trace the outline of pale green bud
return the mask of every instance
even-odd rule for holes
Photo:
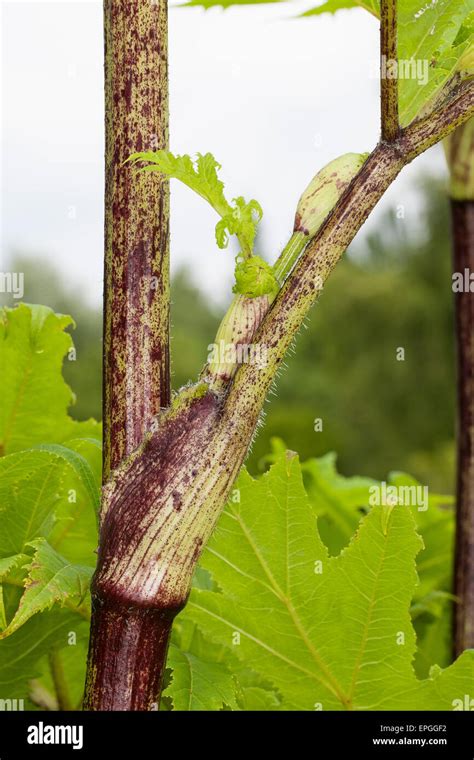
[[[212,388],[216,389],[227,384],[233,377],[241,363],[253,363],[264,366],[266,362],[266,347],[254,342],[254,337],[270,306],[270,298],[266,295],[250,298],[243,295],[236,295],[228,311],[220,324],[214,343],[208,346],[208,361],[203,376]]]
[[[367,159],[368,154],[347,153],[332,161],[319,171],[302,194],[298,203],[295,217],[294,232],[301,232],[310,238],[314,236],[349,184]]]

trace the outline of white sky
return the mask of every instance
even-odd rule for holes
[[[296,200],[314,173],[329,160],[344,152],[370,150],[378,139],[378,84],[372,73],[378,50],[377,21],[361,10],[339,12],[337,16],[296,19],[296,13],[314,5],[310,0],[272,5],[211,10],[170,8],[170,67],[171,149],[177,153],[212,152],[221,163],[229,196],[256,197],[264,208],[262,251],[271,261],[290,232]],[[103,105],[102,4],[93,0],[44,2],[0,1],[2,26],[2,167],[2,269],[6,270],[10,253],[15,248],[36,256],[47,256],[96,304],[102,292]],[[196,281],[218,299],[226,297],[225,285],[230,286],[233,258],[231,251],[219,251],[213,242],[214,216],[201,199],[173,181],[172,190],[172,267],[188,264]],[[387,194],[367,224],[376,224],[383,208],[391,204],[405,204],[406,223],[415,229],[421,202],[415,183],[421,172],[444,173],[442,153],[437,147],[408,167]]]

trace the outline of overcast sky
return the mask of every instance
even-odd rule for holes
[[[301,1],[273,5],[210,10],[170,8],[170,68],[171,150],[181,153],[212,152],[223,165],[223,175],[230,198],[239,195],[258,199],[264,210],[262,251],[271,261],[288,237],[298,196],[317,169],[342,152],[369,150],[376,143],[379,130],[378,81],[372,76],[378,48],[377,21],[363,10],[343,11],[336,16],[297,19],[295,14],[316,3]],[[2,235],[2,271],[8,267],[8,257],[15,248],[39,257],[48,257],[94,302],[99,302],[102,289],[103,169],[103,79],[102,4],[94,0],[33,2],[0,0],[2,25]],[[215,248],[213,230],[216,220],[203,201],[173,181],[172,190],[172,267],[188,264],[198,283],[215,295],[219,283],[231,284],[232,254]],[[414,229],[422,200],[415,185],[421,172],[444,173],[442,151],[437,147],[408,167],[383,199],[368,225],[375,225],[387,205],[404,203],[406,214],[404,222]],[[358,240],[363,244],[364,228]]]

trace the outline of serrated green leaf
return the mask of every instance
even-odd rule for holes
[[[8,637],[29,620],[36,613],[48,610],[55,604],[65,605],[78,611],[84,618],[88,617],[84,602],[93,572],[93,568],[73,565],[60,555],[48,544],[43,537],[30,542],[34,550],[34,555],[30,564],[25,584],[25,590],[21,598],[17,612],[4,631],[0,633],[0,639]]]
[[[63,648],[69,645],[72,633],[75,639],[87,639],[88,631],[88,625],[76,615],[66,610],[54,610],[34,617],[23,626],[10,637],[0,641],[0,699],[21,698],[28,701],[30,690],[29,682],[43,674],[45,665],[40,660],[53,648],[59,647]]]
[[[225,666],[219,663],[207,662],[188,652],[181,650],[172,644],[169,651],[168,664],[173,669],[173,676],[170,684],[164,692],[164,696],[172,699],[174,710],[182,711],[201,710],[220,710],[227,706],[236,709],[235,688],[231,675]]]
[[[360,7],[368,11],[373,15],[378,18],[379,14],[379,5],[378,0],[365,0],[365,2],[359,2],[355,0],[326,0],[319,5],[303,13],[302,17],[308,16],[321,15],[326,13],[335,14],[338,10],[349,9]]]
[[[47,451],[62,459],[75,471],[79,478],[89,499],[94,512],[98,516],[100,508],[100,483],[87,459],[77,451],[72,448],[57,444],[42,444],[34,448],[43,451]],[[100,452],[100,446],[97,447]]]
[[[0,558],[25,553],[28,542],[39,536],[47,535],[52,526],[53,514],[58,501],[61,484],[61,468],[57,466],[60,459],[49,452],[36,450],[17,453],[0,459],[0,519],[2,527],[0,533]]]
[[[440,93],[460,66],[460,62],[473,45],[473,30],[469,20],[474,7],[473,0],[440,0],[424,3],[419,0],[404,0],[398,3],[399,112],[401,125],[405,126],[415,119]],[[378,18],[380,14],[380,5],[378,0],[328,0],[317,7],[306,12],[304,16],[317,15],[328,12],[333,13],[342,8],[362,7]]]
[[[232,702],[226,702],[227,708],[236,703],[235,709],[247,710],[279,710],[280,702],[274,689],[251,669],[243,667],[235,655],[226,647],[206,638],[198,627],[189,619],[181,615],[174,623],[172,637],[172,642],[178,650],[192,656],[199,662],[217,667],[222,681],[228,690],[231,686],[234,697]],[[189,677],[188,668],[182,669],[178,668],[172,675],[170,687],[165,696],[171,697],[173,692],[178,691],[182,700],[189,689]],[[210,706],[206,709],[222,709],[224,703],[220,702],[216,707],[214,696],[199,692],[194,696]],[[215,588],[214,584],[209,584],[209,573],[201,570],[200,575],[205,577],[204,584],[194,584],[194,588]],[[167,668],[172,667],[172,662],[168,659]]]
[[[74,401],[74,395],[63,379],[61,370],[64,357],[72,347],[72,339],[65,329],[74,323],[70,317],[57,314],[46,307],[21,304],[13,309],[5,308],[0,310],[0,365],[2,369],[2,403],[0,407],[0,455],[13,453],[40,443],[61,443],[72,437],[83,436],[100,437],[100,427],[95,421],[77,422],[68,416],[67,409]]]
[[[241,502],[228,505],[200,563],[212,573],[222,593],[194,589],[186,612],[207,637],[229,648],[238,633],[241,643],[231,649],[238,658],[276,687],[283,697],[283,709],[344,709],[385,710],[452,709],[454,701],[469,691],[474,673],[474,652],[466,652],[452,666],[423,681],[417,680],[412,664],[416,642],[409,611],[416,584],[415,558],[421,547],[410,508],[394,507],[384,532],[380,507],[374,507],[361,523],[351,543],[338,557],[330,557],[317,532],[315,512],[305,493],[298,459],[283,457],[257,482],[244,473],[239,481]]]
[[[321,537],[331,554],[338,554],[344,546],[348,544],[357,527],[362,516],[368,509],[370,501],[370,489],[378,482],[368,478],[355,476],[347,478],[337,472],[336,465],[337,456],[333,451],[320,458],[307,460],[301,465],[305,487],[309,497],[315,507],[318,517],[318,526]]]
[[[429,593],[436,591],[450,591],[452,584],[452,572],[454,549],[454,533],[455,527],[454,520],[453,501],[452,497],[432,494],[428,490],[428,509],[424,510],[415,509],[414,514],[418,529],[423,539],[424,547],[417,558],[417,566],[419,577],[419,584],[414,595],[417,599],[426,598]],[[417,488],[420,484],[416,479],[405,473],[398,472],[390,474],[389,483],[398,487]]]
[[[435,3],[420,4],[419,0],[405,0],[399,7],[399,37],[398,54],[399,60],[425,67],[420,78],[420,67],[415,76],[413,67],[410,78],[399,79],[399,107],[401,125],[405,126],[418,116],[423,109],[437,96],[455,72],[460,58],[465,51],[468,41],[455,45],[456,38],[465,20],[474,7],[473,0],[439,0]]]
[[[9,580],[19,584],[23,584],[23,577],[27,571],[22,571],[25,565],[31,561],[31,557],[25,554],[18,554],[7,558],[0,559],[0,631],[3,631],[7,626],[7,616],[5,608],[3,583]]]

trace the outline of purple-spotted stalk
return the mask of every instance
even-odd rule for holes
[[[168,181],[146,175],[132,176],[123,163],[133,150],[168,148],[167,4],[166,0],[104,0],[105,73],[105,251],[104,274],[104,369],[103,388],[104,458],[103,475],[105,484],[121,462],[139,446],[159,411],[170,403],[169,350],[169,212]],[[118,593],[104,594],[95,586],[92,592],[92,622],[85,709],[103,710],[143,708],[148,699],[145,695],[158,694],[170,627],[165,616],[132,605],[125,607]],[[157,664],[147,670],[139,660],[144,657],[154,657]],[[128,508],[133,511],[133,499]]]
[[[456,656],[467,648],[474,648],[474,288],[472,281],[474,270],[474,119],[471,119],[445,140],[446,155],[450,172],[450,199],[452,224],[455,313],[457,357],[457,473],[455,577],[455,594],[457,598],[454,617],[454,644]]]
[[[133,150],[168,148],[167,0],[104,0],[105,57],[105,243],[104,300],[104,481],[115,467],[139,445],[157,413],[170,402],[169,356],[169,212],[168,181],[144,174],[134,176],[123,164]]]
[[[225,503],[254,436],[265,398],[288,348],[327,279],[354,236],[392,181],[406,164],[474,114],[474,83],[460,85],[433,113],[397,133],[396,141],[380,143],[333,198],[313,236],[293,238],[275,267],[284,282],[276,295],[271,294],[262,317],[260,310],[246,338],[265,349],[265,362],[243,362],[218,378],[205,372],[199,382],[178,392],[171,405],[160,412],[153,427],[110,473],[103,491],[98,564],[93,583],[93,619],[85,704],[88,710],[153,710],[158,705],[168,640],[173,618],[185,606],[195,566]],[[140,333],[146,323],[145,317],[129,326]],[[236,315],[223,318],[229,328]],[[106,342],[106,354],[117,343]],[[155,25],[144,43],[155,35]],[[295,232],[305,236],[300,224]],[[134,278],[125,281],[130,288]],[[323,191],[321,203],[328,199]]]

